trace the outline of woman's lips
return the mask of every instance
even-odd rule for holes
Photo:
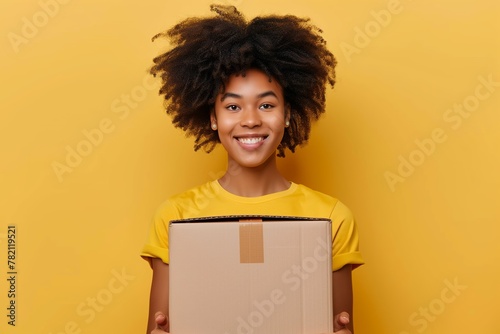
[[[267,137],[268,136],[243,136],[239,137],[235,137],[235,138],[241,147],[252,150],[257,148],[261,146],[264,142]]]
[[[264,137],[240,137],[235,139],[239,140],[238,141],[244,144],[255,144],[260,142],[264,140],[266,138]]]

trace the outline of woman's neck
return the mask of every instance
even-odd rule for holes
[[[229,192],[236,195],[246,197],[257,197],[285,190],[289,188],[291,183],[283,177],[277,168],[275,161],[255,167],[243,167],[229,160],[227,172],[219,179],[220,185]]]

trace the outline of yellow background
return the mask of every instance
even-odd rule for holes
[[[491,0],[441,1],[308,1],[218,0],[222,3],[235,4],[250,18],[258,14],[289,13],[311,17],[323,32],[339,63],[336,88],[328,93],[328,113],[314,128],[309,145],[279,162],[288,178],[341,198],[354,212],[358,222],[366,265],[354,271],[356,333],[498,333],[499,265],[500,134],[499,3]],[[6,0],[0,6],[1,57],[0,134],[1,159],[0,262],[0,333],[144,333],[150,280],[150,267],[138,257],[154,209],[168,196],[219,176],[226,166],[221,148],[210,154],[192,152],[192,141],[170,125],[152,81],[145,75],[153,57],[165,47],[165,41],[150,42],[151,36],[188,16],[208,14],[209,1],[24,1]],[[17,327],[7,326],[7,225],[17,226]],[[78,149],[87,156],[68,158],[69,151]],[[472,111],[460,115],[452,110],[465,105]],[[485,87],[480,78],[497,83]],[[91,147],[85,133],[95,135]],[[404,167],[403,159],[418,166]]]

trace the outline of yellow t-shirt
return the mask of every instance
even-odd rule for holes
[[[227,191],[216,181],[211,181],[170,198],[159,207],[154,217],[146,243],[140,255],[146,259],[153,257],[162,259],[165,263],[169,263],[168,240],[168,229],[170,220],[216,216],[233,215],[268,215],[306,217],[325,218],[332,219],[332,267],[334,271],[349,263],[356,267],[364,263],[358,248],[358,236],[356,224],[349,209],[337,199],[311,189],[303,185],[292,183],[289,189],[282,191],[258,197],[244,197],[235,195]]]

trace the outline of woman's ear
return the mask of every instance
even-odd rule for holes
[[[214,131],[217,130],[217,120],[215,115],[215,111],[213,109],[210,114],[210,124],[211,122],[210,126]]]
[[[291,114],[291,109],[289,104],[287,103],[285,107],[285,122],[287,128],[290,124]]]

